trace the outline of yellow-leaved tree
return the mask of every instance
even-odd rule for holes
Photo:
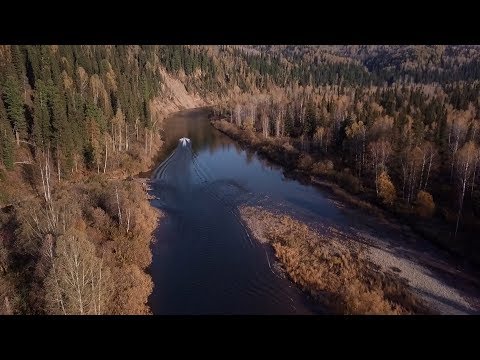
[[[416,202],[416,209],[419,216],[427,218],[432,216],[435,210],[435,204],[433,200],[433,198],[431,194],[423,190],[418,192]]]
[[[396,196],[396,192],[395,187],[386,171],[382,171],[378,177],[377,181],[378,191],[378,196],[382,199],[383,203],[388,205],[392,205],[395,200]]]

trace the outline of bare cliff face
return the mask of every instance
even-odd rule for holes
[[[164,93],[160,96],[152,100],[151,107],[152,110],[163,118],[172,113],[177,111],[199,107],[207,105],[206,101],[197,95],[190,93],[186,90],[185,86],[179,79],[174,77],[162,69],[161,74],[164,80]]]

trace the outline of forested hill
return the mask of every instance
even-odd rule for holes
[[[444,164],[452,184],[458,151],[469,141],[476,142],[480,101],[480,46],[226,46],[107,46],[103,45],[45,46],[2,45],[0,51],[0,171],[17,171],[22,164],[35,162],[46,157],[52,160],[59,181],[82,173],[118,171],[131,174],[139,170],[138,164],[147,164],[152,152],[152,146],[160,144],[159,131],[161,121],[167,114],[180,108],[215,104],[233,120],[234,114],[239,125],[248,122],[266,135],[286,136],[320,148],[325,155],[337,154],[354,170],[360,179],[368,167],[368,149],[383,139],[391,140],[390,172],[407,198],[415,197],[416,189],[408,189],[413,170],[401,168],[411,151],[417,148],[421,158],[436,153],[432,166],[433,172]],[[7,202],[12,193],[3,189],[0,193],[0,203]]]
[[[399,91],[409,93],[407,109],[422,103],[419,110],[428,124],[447,104],[458,110],[467,110],[469,105],[479,108],[480,47],[471,46],[134,46],[0,46],[0,124],[1,130],[0,157],[5,168],[11,170],[15,162],[26,161],[25,154],[20,155],[18,149],[21,144],[29,144],[33,157],[49,148],[66,175],[81,165],[87,168],[98,166],[103,159],[102,149],[105,141],[117,142],[120,150],[127,146],[131,133],[138,139],[154,126],[163,106],[154,107],[155,101],[172,99],[171,89],[165,84],[165,75],[169,74],[183,83],[188,93],[211,103],[221,99],[235,100],[243,93],[275,92],[279,89],[316,93],[321,86],[335,87],[336,97],[355,93],[356,101],[373,88],[379,103],[390,115],[401,107]],[[431,92],[439,94],[438,100],[425,101]]]
[[[149,140],[148,131],[157,130],[163,109],[158,100],[173,98],[168,86],[165,69],[175,73],[185,64],[186,71],[197,71],[198,77],[203,80],[207,75],[211,60],[204,50],[193,50],[184,47],[120,46],[20,46],[0,46],[0,124],[2,132],[0,151],[3,164],[7,170],[12,170],[16,161],[28,161],[49,149],[61,169],[61,176],[67,176],[74,170],[95,168],[104,162],[105,143],[109,143],[119,152],[136,151],[128,148],[131,141],[140,139]],[[29,151],[22,151],[22,144],[29,145]]]
[[[215,113],[223,118],[216,126],[288,168],[315,177],[329,179],[349,191],[398,215],[442,245],[480,263],[480,246],[476,235],[480,229],[480,193],[478,189],[480,125],[480,46],[215,46],[61,45],[0,45],[0,313],[80,314],[136,314],[149,312],[147,300],[153,286],[147,270],[151,261],[150,240],[159,215],[150,207],[142,185],[128,177],[152,167],[152,159],[162,145],[162,120],[176,110],[214,104]],[[72,270],[89,274],[81,286],[70,278]],[[80,256],[83,265],[73,270],[69,267]]]
[[[233,63],[240,76],[232,75],[230,80],[245,94],[231,97],[220,109],[237,130],[226,124],[219,125],[223,130],[258,148],[264,154],[288,167],[311,175],[329,178],[352,193],[379,204],[400,216],[429,238],[462,255],[480,261],[480,247],[474,236],[480,229],[480,193],[478,189],[478,166],[480,162],[480,46],[280,46],[261,46],[221,47],[219,54],[226,64]]]
[[[355,45],[349,46],[344,45],[340,46],[253,46],[260,53],[267,53],[273,56],[286,58],[301,68],[306,66],[307,71],[300,71],[305,74],[300,81],[316,85],[323,85],[344,82],[360,85],[368,84],[379,85],[398,83],[438,83],[443,85],[459,81],[469,82],[480,78],[480,47],[472,45],[468,46],[413,46]],[[311,82],[307,76],[311,73],[317,74]],[[335,77],[335,70],[339,70],[337,79]]]
[[[147,301],[153,286],[148,270],[152,256],[150,250],[152,234],[162,214],[150,206],[145,187],[128,176],[149,169],[162,143],[160,132],[162,121],[169,113],[185,108],[200,106],[215,99],[206,98],[203,84],[212,78],[213,61],[204,48],[173,46],[5,46],[0,46],[0,314],[144,314],[150,312]],[[179,78],[186,74],[190,77],[188,92]]]

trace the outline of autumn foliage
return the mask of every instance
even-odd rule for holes
[[[327,305],[332,311],[342,314],[404,314],[424,312],[425,308],[404,283],[394,276],[384,274],[375,270],[371,263],[358,250],[354,251],[346,244],[346,240],[338,238],[334,232],[328,234],[320,234],[314,231],[305,224],[286,215],[275,214],[262,208],[245,206],[240,208],[240,214],[252,233],[259,241],[271,244],[275,251],[276,256],[291,279],[311,294],[319,301]]]
[[[441,220],[433,214],[449,214],[438,233],[448,240],[453,229],[467,245],[460,248],[477,250],[464,252],[464,256],[480,253],[475,236],[479,229],[477,192],[480,160],[479,144],[480,134],[480,50],[476,46],[404,45],[400,46],[350,45],[335,46],[265,45],[206,46],[168,45],[0,45],[0,206],[11,205],[31,196],[42,196],[42,186],[35,178],[35,170],[49,158],[52,187],[68,181],[80,182],[93,173],[122,178],[148,169],[161,143],[162,118],[180,106],[191,107],[200,104],[216,104],[214,111],[224,119],[215,126],[240,141],[251,146],[268,159],[309,176],[324,177],[354,194],[358,194],[375,202],[377,198],[393,210],[426,215],[434,228]],[[145,265],[148,257],[144,248],[132,251],[133,230],[123,234],[120,227],[128,226],[128,213],[114,215],[109,199],[94,199],[106,203],[75,214],[78,219],[93,219],[119,239],[116,258]],[[0,223],[1,230],[10,234],[15,227],[15,245],[25,261],[37,256],[43,238],[34,241],[25,235],[32,229],[20,228],[24,217],[17,217],[23,210],[19,204],[15,209],[14,224]],[[38,219],[46,219],[47,230],[59,236],[55,212],[28,200]],[[17,278],[9,266],[0,275],[0,281],[10,290],[28,279]],[[24,301],[22,310],[29,308],[43,309],[44,288],[34,286],[39,301],[33,305]],[[176,101],[173,87],[181,88],[199,102]],[[93,229],[86,220],[85,231],[100,239],[102,231]],[[427,193],[436,198],[438,211],[432,209]],[[2,245],[10,260],[10,240]],[[16,306],[15,296],[9,296],[9,309]],[[109,230],[116,216],[119,228]],[[129,270],[131,279],[135,278],[137,271]],[[108,196],[117,198],[113,189]],[[19,261],[16,268],[27,266]]]
[[[147,300],[153,286],[150,276],[146,272],[152,258],[150,248],[152,237],[159,215],[157,211],[149,205],[145,191],[138,181],[115,181],[99,176],[82,183],[63,184],[54,191],[50,203],[38,198],[32,198],[16,206],[12,221],[17,222],[16,241],[8,244],[8,252],[17,259],[17,263],[8,263],[11,272],[23,283],[29,283],[31,291],[24,291],[24,312],[54,314],[149,314]],[[22,261],[31,271],[25,271],[18,267],[18,258]],[[16,313],[22,310],[12,306],[12,311]]]
[[[378,193],[379,196],[382,200],[384,204],[392,206],[394,202],[396,197],[396,193],[395,188],[388,174],[384,171],[379,175],[379,176],[377,180],[379,192]]]
[[[425,191],[421,191],[417,194],[416,205],[416,209],[419,216],[426,218],[430,217],[434,214],[435,208],[435,203],[434,203],[432,195]]]

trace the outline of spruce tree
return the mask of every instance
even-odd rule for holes
[[[14,163],[14,143],[13,132],[11,127],[7,118],[7,114],[2,100],[0,98],[0,160],[4,165],[7,170],[12,170]]]
[[[24,107],[19,83],[15,76],[9,75],[6,80],[4,84],[4,90],[3,97],[8,117],[15,132],[17,139],[17,143],[19,139],[26,139],[27,133],[27,123],[26,123]]]
[[[22,83],[24,79],[25,75],[25,57],[23,51],[23,49],[18,45],[12,45],[11,48],[12,60],[19,82]]]
[[[39,80],[36,85],[35,90],[34,98],[33,115],[33,138],[36,146],[42,149],[46,149],[48,147],[51,140],[52,134],[50,115],[48,104],[49,95],[48,90],[43,81]]]
[[[57,159],[61,153],[66,161],[64,165],[68,168],[65,170],[70,170],[73,165],[73,148],[74,144],[72,136],[72,131],[71,126],[67,119],[66,101],[64,92],[60,87],[50,83],[50,104],[52,112],[52,121],[54,145],[56,149],[56,153]]]

